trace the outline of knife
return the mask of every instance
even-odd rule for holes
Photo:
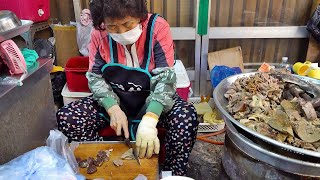
[[[129,148],[132,148],[134,157],[140,166],[141,166],[141,163],[136,151],[131,144],[130,140],[126,138],[124,139],[126,140],[124,140],[126,144]]]

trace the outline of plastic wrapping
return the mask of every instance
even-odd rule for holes
[[[308,21],[307,25],[307,29],[318,42],[320,41],[320,27],[319,29],[320,25],[320,5],[318,5],[310,20]]]
[[[89,56],[88,44],[90,43],[91,37],[91,33],[93,29],[92,23],[91,22],[88,26],[84,26],[79,23],[77,23],[77,42],[79,50],[80,53],[84,56]]]
[[[217,87],[218,84],[224,79],[230,76],[234,75],[239,74],[241,73],[241,69],[239,67],[235,67],[231,68],[226,66],[216,66],[212,69],[211,73],[210,78],[211,76],[211,82],[213,86],[213,87]]]
[[[40,147],[26,153],[1,166],[0,167],[0,180],[8,180],[6,179],[15,180],[84,180],[85,178],[78,174],[78,169],[76,161],[74,156],[72,150],[77,144],[71,144],[70,147],[67,143],[67,138],[60,132],[56,130],[52,130],[48,139],[47,140],[48,146]]]
[[[50,134],[48,139],[47,140],[47,146],[51,147],[52,149],[62,157],[67,160],[74,172],[77,173],[79,172],[78,168],[78,164],[75,157],[73,153],[73,150],[77,147],[78,143],[74,142],[69,145],[68,140],[68,138],[61,132],[57,130],[50,130]]]
[[[22,86],[23,84],[21,80],[14,77],[8,76],[6,77],[0,77],[0,85],[11,85],[18,86]]]

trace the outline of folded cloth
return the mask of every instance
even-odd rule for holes
[[[27,69],[31,68],[39,57],[36,51],[35,50],[31,50],[27,48],[22,48],[24,49],[21,49],[22,54],[24,57],[27,67]]]

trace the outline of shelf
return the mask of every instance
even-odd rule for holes
[[[3,42],[4,41],[20,35],[28,31],[29,31],[30,28],[33,23],[32,21],[28,20],[20,20],[22,21],[22,25],[18,27],[5,32],[0,32],[0,42]]]

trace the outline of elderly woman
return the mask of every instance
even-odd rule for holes
[[[90,5],[94,29],[91,35],[91,42],[89,46],[90,58],[90,67],[86,75],[93,96],[85,98],[61,108],[57,114],[58,127],[70,140],[79,141],[98,141],[103,139],[97,131],[110,125],[118,136],[122,135],[126,138],[136,139],[136,147],[140,158],[150,158],[153,153],[158,154],[160,146],[157,127],[163,127],[167,129],[165,141],[166,152],[164,170],[170,170],[175,175],[185,175],[188,163],[188,158],[192,150],[196,137],[198,123],[195,108],[177,95],[175,87],[176,79],[173,67],[174,63],[174,45],[168,24],[165,19],[156,14],[148,14],[145,0],[91,0]]]

